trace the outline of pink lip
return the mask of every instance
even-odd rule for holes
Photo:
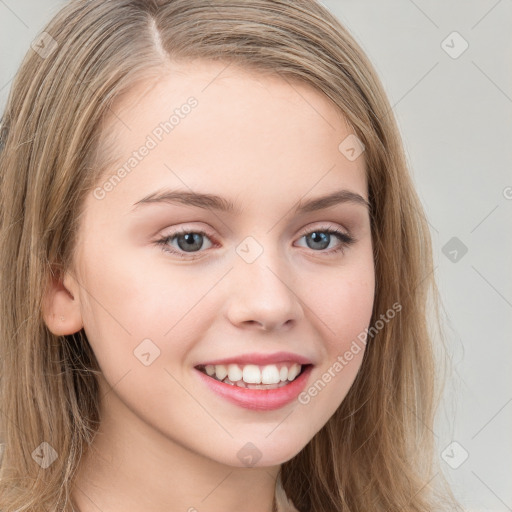
[[[281,388],[264,390],[242,388],[235,385],[226,384],[217,380],[198,370],[195,371],[206,385],[213,391],[227,400],[237,405],[247,409],[265,411],[278,409],[290,403],[295,400],[305,387],[310,374],[312,370],[312,365],[308,365],[297,378]]]
[[[263,365],[290,362],[295,362],[302,365],[313,364],[310,360],[302,356],[288,352],[277,352],[272,354],[250,353],[232,357],[205,362],[196,366],[216,365],[239,364],[244,365],[248,364]]]

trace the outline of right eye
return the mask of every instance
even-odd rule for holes
[[[194,254],[201,251],[205,237],[209,239],[209,235],[205,232],[201,230],[195,231],[188,229],[182,229],[165,236],[159,239],[154,243],[160,245],[163,251],[168,253],[175,254],[183,258],[188,258],[187,254]],[[169,244],[175,241],[177,242],[178,247]],[[193,255],[191,259],[195,259]]]

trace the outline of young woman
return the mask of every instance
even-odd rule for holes
[[[59,12],[33,44],[14,83],[2,121],[0,162],[1,242],[1,417],[4,446],[0,476],[0,511],[170,511],[420,511],[459,510],[439,468],[431,429],[439,393],[432,341],[427,322],[427,299],[435,296],[428,225],[410,179],[393,113],[373,68],[351,36],[323,6],[312,0],[72,0]]]

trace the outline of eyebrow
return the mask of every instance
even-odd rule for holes
[[[177,190],[162,189],[148,195],[135,203],[131,211],[135,211],[141,206],[149,204],[162,203],[170,203],[168,204],[180,203],[187,206],[191,206],[233,214],[240,215],[243,211],[240,206],[227,199],[217,195],[211,194]],[[307,201],[300,200],[295,208],[294,213],[297,214],[307,213],[329,208],[338,204],[351,203],[364,206],[370,211],[370,203],[359,194],[345,189],[341,189],[326,195],[307,200]]]

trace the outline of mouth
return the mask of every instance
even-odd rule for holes
[[[225,384],[242,388],[256,390],[271,390],[285,387],[300,377],[312,364],[301,364],[291,361],[274,364],[261,365],[251,364],[219,364],[199,365],[195,367],[196,369],[212,379]]]
[[[304,389],[310,379],[313,364],[301,364],[291,361],[275,364],[267,364],[260,366],[253,364],[215,364],[199,365],[195,367],[195,373],[206,387],[217,396],[239,407],[255,411],[268,411],[275,410],[293,403]]]

